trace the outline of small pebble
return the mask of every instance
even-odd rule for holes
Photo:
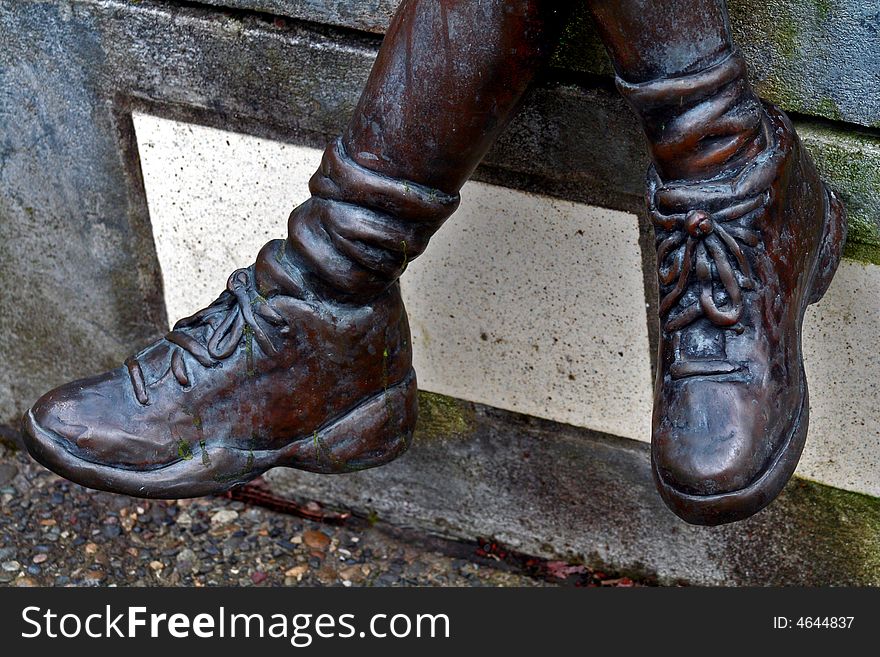
[[[302,578],[303,575],[308,572],[308,567],[305,565],[299,565],[289,569],[285,572],[285,576],[289,578]]]
[[[215,527],[223,526],[235,521],[238,517],[238,512],[230,509],[223,509],[218,511],[211,516],[211,525]]]
[[[187,574],[191,573],[198,572],[200,565],[198,558],[192,549],[186,548],[179,553],[176,558],[177,567],[182,572]]]
[[[31,577],[20,577],[13,582],[14,587],[39,587],[39,583]]]
[[[99,571],[92,571],[90,570],[85,573],[84,577],[87,582],[92,583],[98,583],[104,580],[106,576],[105,572]]]
[[[320,531],[309,530],[303,533],[303,543],[310,548],[323,551],[329,546],[331,541],[329,536]]]
[[[122,531],[118,524],[112,524],[110,525],[105,525],[103,528],[103,534],[108,538],[115,538],[119,536]]]

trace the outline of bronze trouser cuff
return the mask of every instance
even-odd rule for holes
[[[641,119],[655,163],[665,178],[685,178],[698,177],[705,171],[714,171],[760,137],[763,110],[748,81],[746,64],[739,51],[732,51],[725,59],[701,71],[673,78],[667,78],[641,83],[631,83],[617,77],[617,88]]]
[[[337,139],[326,148],[320,168],[308,183],[313,198],[292,212],[288,225],[290,245],[306,269],[323,283],[346,295],[367,296],[381,292],[397,279],[410,261],[424,251],[431,236],[457,208],[461,198],[416,183],[379,174],[356,163],[346,152],[341,139]]]

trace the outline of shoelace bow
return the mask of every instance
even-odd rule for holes
[[[266,354],[273,355],[279,352],[257,320],[257,315],[273,326],[281,326],[281,334],[288,331],[285,320],[273,309],[268,300],[257,292],[249,269],[238,269],[231,274],[227,282],[227,288],[216,301],[206,308],[187,318],[178,321],[165,339],[177,347],[173,349],[170,369],[181,386],[190,385],[190,378],[181,350],[189,352],[202,367],[212,368],[235,351],[246,330],[250,331],[255,341]],[[141,404],[146,405],[150,402],[142,369],[136,357],[131,357],[125,361],[136,397]],[[210,337],[205,345],[185,330],[206,325],[213,327]],[[212,322],[217,316],[221,317],[219,323]]]
[[[652,206],[651,217],[656,228],[672,232],[662,240],[657,248],[658,276],[662,285],[676,284],[660,301],[659,312],[661,317],[670,313],[692,283],[691,273],[695,272],[699,288],[698,301],[683,308],[681,312],[666,321],[665,328],[670,331],[682,329],[703,316],[719,327],[741,330],[739,323],[743,310],[742,289],[754,289],[752,270],[742,246],[756,247],[761,239],[756,231],[736,222],[764,206],[770,199],[766,191],[713,213],[701,210],[692,210],[686,213],[665,215]],[[713,266],[727,294],[727,303],[720,306],[715,300]],[[731,264],[731,255],[738,266],[737,272]]]

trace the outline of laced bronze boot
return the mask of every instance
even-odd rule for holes
[[[216,303],[177,324],[168,335],[127,360],[124,367],[60,387],[41,398],[24,419],[25,441],[34,458],[73,481],[95,488],[145,497],[171,498],[216,493],[249,480],[278,465],[325,473],[339,473],[380,465],[400,455],[409,445],[416,418],[416,378],[412,368],[409,330],[397,280],[409,261],[424,251],[431,236],[458,205],[460,189],[508,121],[538,69],[550,54],[564,13],[540,0],[486,0],[450,3],[433,0],[404,0],[394,17],[345,136],[326,149],[320,171],[310,180],[312,198],[291,214],[287,239],[265,244],[253,266],[235,271]]]
[[[361,167],[348,156],[340,140],[327,147],[320,170],[310,181],[312,198],[292,212],[288,239],[268,242],[261,250],[254,265],[233,272],[222,295],[207,308],[177,323],[168,335],[128,359],[123,366],[99,376],[67,384],[43,396],[24,418],[25,443],[34,458],[68,479],[95,488],[144,497],[183,497],[216,493],[252,479],[273,466],[287,466],[320,473],[346,472],[380,465],[400,455],[409,445],[416,417],[416,377],[411,364],[410,334],[397,280],[410,259],[422,253],[432,235],[457,206],[459,198],[409,181],[393,179]]]
[[[756,513],[776,497],[794,471],[806,440],[809,404],[801,350],[801,326],[806,306],[822,298],[838,265],[846,230],[843,206],[822,181],[787,117],[778,109],[757,99],[749,85],[743,58],[735,52],[715,66],[693,74],[639,84],[618,80],[618,87],[643,120],[653,160],[648,174],[647,205],[656,232],[660,293],[660,343],[653,418],[652,463],[658,490],[669,507],[687,522],[711,525],[739,520]]]

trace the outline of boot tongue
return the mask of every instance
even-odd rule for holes
[[[682,330],[680,334],[678,355],[680,360],[690,361],[701,360],[726,360],[725,339],[725,333],[705,320],[702,320]]]
[[[728,360],[726,345],[727,332],[718,329],[706,320],[702,319],[676,333],[674,340],[674,361],[669,370],[671,376],[675,379],[680,379],[695,376],[727,375],[739,370],[741,366]]]

